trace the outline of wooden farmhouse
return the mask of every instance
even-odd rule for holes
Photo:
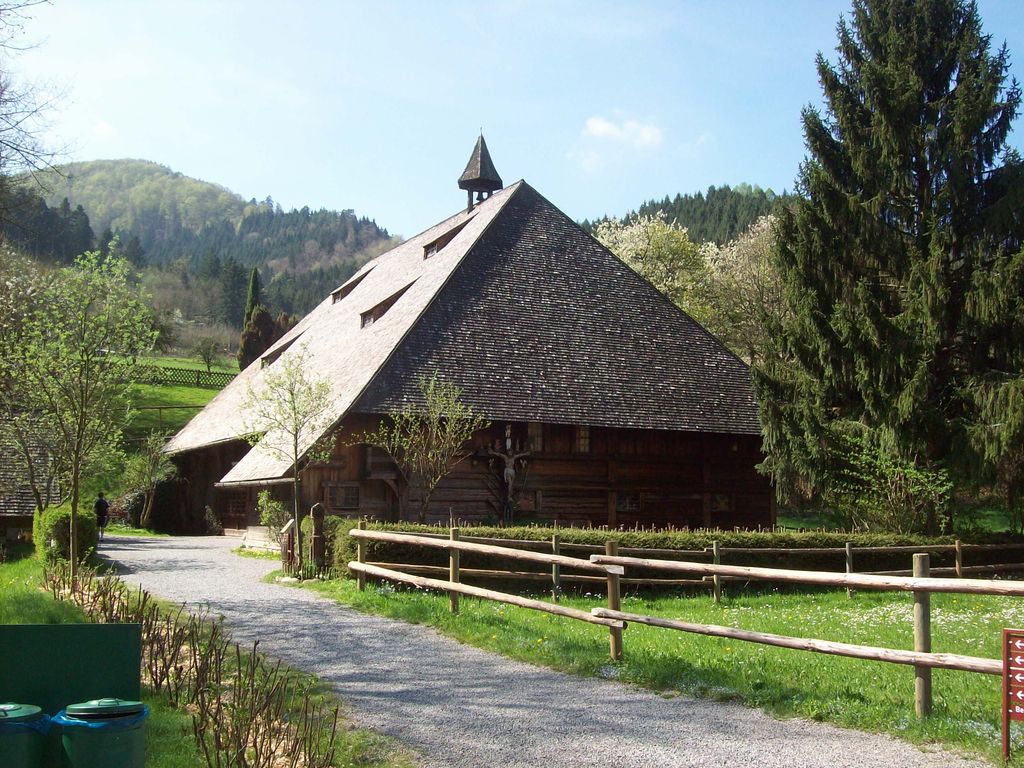
[[[254,431],[242,409],[249,387],[258,392],[265,374],[302,348],[312,375],[329,382],[333,398],[334,453],[326,463],[302,462],[303,506],[321,501],[332,514],[398,520],[403,513],[398,499],[407,492],[406,519],[415,517],[417,489],[405,489],[390,456],[355,441],[388,413],[422,400],[419,381],[434,374],[462,389],[462,399],[491,421],[467,446],[468,456],[437,487],[428,510],[432,520],[535,522],[598,526],[753,527],[774,522],[773,495],[768,480],[754,469],[762,458],[760,431],[747,366],[705,330],[524,181],[503,187],[481,136],[459,185],[469,196],[468,207],[364,265],[219,394],[167,444],[188,486],[189,504],[197,510],[209,504],[229,529],[254,525],[256,492],[267,485],[289,499],[291,463],[242,439]]]

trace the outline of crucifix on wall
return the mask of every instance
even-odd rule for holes
[[[514,451],[511,434],[511,424],[507,424],[505,429],[504,450],[497,450],[493,447],[488,449],[489,455],[502,462],[502,477],[505,488],[505,497],[503,501],[503,523],[512,523],[513,511],[514,487],[516,476],[516,465],[525,466],[525,458],[529,455],[530,451]]]

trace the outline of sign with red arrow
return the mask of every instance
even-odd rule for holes
[[[1012,721],[1024,721],[1024,629],[1003,629],[1003,734],[1003,755],[1006,760],[1010,755],[1010,725]]]

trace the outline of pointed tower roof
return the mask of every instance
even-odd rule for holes
[[[503,184],[490,156],[484,137],[481,132],[465,170],[458,180],[458,188],[474,192],[483,192],[490,193],[502,188]]]

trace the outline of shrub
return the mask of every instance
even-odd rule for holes
[[[132,528],[139,528],[145,499],[144,494],[140,491],[132,491],[125,494],[113,504],[112,515],[125,518]]]
[[[584,544],[603,548],[605,541],[616,540],[621,548],[704,550],[717,540],[722,548],[779,548],[792,549],[843,548],[848,541],[855,547],[942,544],[953,544],[955,537],[928,537],[917,535],[833,533],[829,532],[729,532],[723,531],[649,532],[523,526],[499,527],[461,527],[461,537],[497,538],[537,542],[534,551],[548,551],[552,534],[558,533],[563,546],[562,554],[586,559],[588,552],[574,551],[564,545]],[[845,570],[845,555],[841,552],[803,555],[752,552],[725,554],[723,564],[837,572]],[[448,551],[398,543],[367,541],[367,561],[446,566]],[[911,553],[864,553],[855,554],[855,571],[874,571],[910,569]],[[533,567],[530,563],[462,551],[460,558],[461,567],[495,570],[544,571],[546,566]],[[356,559],[356,541],[348,534],[357,521],[341,518],[336,535],[333,561],[337,574],[348,575],[347,563]],[[369,529],[448,536],[447,528],[407,523],[375,523],[369,523]],[[986,562],[1006,562],[1006,554],[995,551],[971,555],[971,564]],[[1010,543],[1010,537],[989,535],[969,538],[972,543]],[[952,565],[953,554],[932,554],[932,567]],[[666,573],[631,569],[630,575],[647,578],[666,577]],[[694,559],[710,563],[710,556],[705,556]]]
[[[268,531],[268,537],[276,544],[280,544],[280,533],[282,528],[291,520],[292,514],[283,503],[273,498],[269,490],[261,490],[258,495],[256,508],[259,514],[260,525],[267,527]]]
[[[325,514],[324,519],[325,561],[328,567],[332,566],[335,562],[335,554],[336,544],[339,534],[344,533],[347,539],[347,531],[354,526],[356,521],[350,518],[332,514]],[[311,545],[313,529],[313,522],[311,514],[302,519],[301,526],[304,544],[307,554],[311,552]]]
[[[49,563],[59,559],[68,559],[70,555],[70,529],[71,511],[66,505],[48,509],[42,513],[36,513],[33,522],[33,540],[37,551],[44,560]],[[91,512],[80,511],[77,516],[77,548],[82,557],[95,548],[97,543],[97,529],[95,517]]]
[[[203,522],[203,529],[202,533],[205,535],[222,535],[224,531],[223,526],[216,514],[211,507],[207,505],[204,509]]]

